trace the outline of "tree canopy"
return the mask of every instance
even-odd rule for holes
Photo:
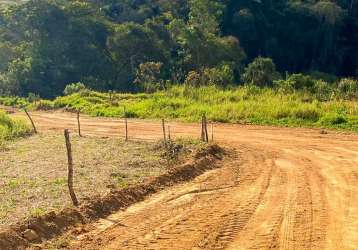
[[[29,0],[17,5],[1,5],[0,18],[0,94],[27,95],[32,92],[47,98],[62,94],[66,86],[71,83],[80,82],[93,89],[100,90],[141,91],[136,82],[138,75],[145,65],[162,65],[156,75],[158,82],[184,83],[188,76],[193,76],[193,72],[205,72],[213,79],[230,79],[230,84],[245,79],[244,72],[246,65],[254,61],[251,68],[263,59],[253,61],[256,57],[271,58],[276,65],[276,70],[282,73],[309,72],[318,71],[340,76],[358,77],[358,1],[353,0],[327,1],[310,1],[282,0],[276,1],[258,0],[68,0]],[[211,80],[223,86],[223,81]]]

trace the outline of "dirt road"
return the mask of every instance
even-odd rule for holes
[[[319,130],[262,127],[256,126],[224,125],[214,125],[215,139],[225,145],[235,148],[239,157],[224,160],[223,167],[209,172],[188,183],[175,186],[150,197],[146,200],[96,223],[93,230],[79,236],[69,247],[73,249],[270,249],[358,249],[358,135],[339,134],[331,131],[327,134],[321,134]],[[124,127],[121,120],[82,117],[82,132],[87,135],[114,136],[123,135]],[[76,128],[75,115],[64,113],[32,113],[40,131]],[[129,121],[129,132],[131,136],[144,139],[161,138],[161,127],[159,121]],[[199,125],[192,124],[170,123],[172,136],[199,136]]]

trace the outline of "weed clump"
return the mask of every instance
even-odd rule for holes
[[[0,111],[0,145],[4,143],[4,141],[10,140],[19,137],[25,136],[31,134],[31,130],[29,126],[24,122],[22,120],[18,120],[12,119],[6,114],[4,112]]]

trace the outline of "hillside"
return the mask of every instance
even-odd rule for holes
[[[137,92],[162,90],[167,83],[181,84],[200,77],[199,85],[206,85],[210,80],[216,85],[225,86],[252,82],[245,75],[244,68],[257,57],[270,58],[275,66],[272,70],[275,79],[284,78],[291,74],[300,72],[313,75],[328,82],[335,77],[357,77],[358,61],[358,2],[346,0],[335,2],[321,1],[315,2],[285,1],[183,0],[168,1],[164,0],[123,1],[107,0],[103,1],[83,0],[72,1],[66,0],[31,0],[24,4],[0,13],[0,94],[6,94],[26,96],[31,92],[46,97],[54,97],[60,95],[67,84],[82,81],[87,87],[97,90],[111,90]],[[263,78],[265,85],[272,86],[272,79]]]
[[[19,4],[27,2],[27,0],[0,0],[0,5],[6,6],[8,5]]]

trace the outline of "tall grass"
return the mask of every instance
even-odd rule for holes
[[[124,107],[126,107],[126,116],[136,118],[168,118],[182,121],[195,122],[200,120],[201,116],[205,113],[209,120],[219,122],[242,123],[274,125],[337,128],[358,131],[358,102],[339,99],[335,99],[327,101],[318,101],[313,94],[303,91],[298,91],[291,93],[285,93],[269,88],[259,88],[252,86],[239,87],[228,89],[222,89],[212,86],[196,88],[181,86],[174,86],[168,90],[149,94],[111,94],[95,92],[87,90],[67,96],[59,97],[52,101],[41,101],[36,104],[29,104],[36,109],[49,109],[64,108],[75,109],[93,116],[124,117]],[[0,102],[12,102],[0,98]],[[22,99],[17,99],[16,102],[23,103]]]
[[[20,120],[11,119],[8,115],[1,111],[0,112],[0,147],[5,141],[10,140],[19,137],[25,136],[31,134],[31,130],[27,125],[26,123],[21,120]]]

